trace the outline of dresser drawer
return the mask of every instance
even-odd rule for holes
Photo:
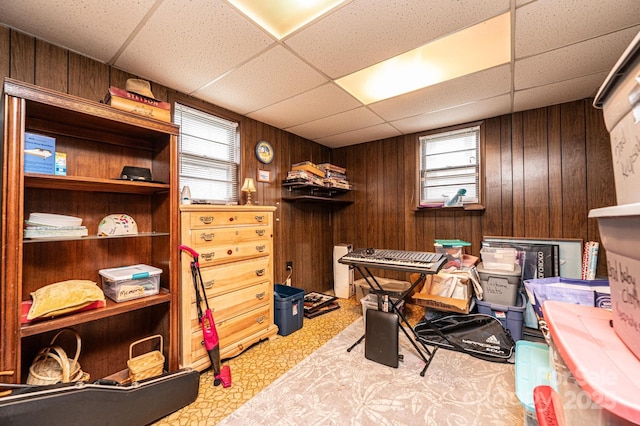
[[[242,315],[221,323],[216,322],[216,327],[220,341],[221,350],[237,341],[238,341],[268,328],[273,323],[269,318],[269,306],[250,311]],[[202,331],[199,329],[191,334],[191,359],[196,360],[208,356],[204,344]]]
[[[262,224],[269,224],[270,213],[262,212],[232,212],[214,211],[212,212],[193,212],[189,213],[190,227],[193,229],[207,228],[213,226],[239,225]]]
[[[201,268],[201,275],[207,296],[209,298],[256,284],[266,280],[272,280],[271,273],[270,257],[261,257],[253,259],[245,260],[220,265],[215,267],[205,267]],[[192,279],[189,272],[188,281],[192,286],[186,288],[191,296],[191,303],[195,303],[195,293],[193,289]]]
[[[220,323],[227,320],[232,317],[257,308],[263,305],[269,304],[273,295],[272,287],[270,282],[264,282],[253,286],[244,288],[237,291],[226,293],[221,296],[208,299],[208,302],[213,314],[215,323]],[[194,301],[192,305],[190,314],[192,331],[200,327],[197,315],[197,307]],[[206,305],[202,303],[201,308],[206,310]]]
[[[270,227],[263,225],[255,225],[255,226],[229,227],[210,228],[195,229],[190,232],[190,246],[197,251],[204,247],[216,246],[220,244],[238,243],[247,241],[262,240],[269,241],[272,237],[272,231]]]
[[[259,241],[234,244],[226,244],[219,246],[205,248],[199,252],[199,263],[201,268],[222,263],[232,262],[238,260],[267,256],[271,254],[272,244],[271,240],[257,240]]]

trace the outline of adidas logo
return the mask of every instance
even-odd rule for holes
[[[494,336],[496,335],[492,335],[486,339],[486,342],[492,344],[500,344],[499,340]]]

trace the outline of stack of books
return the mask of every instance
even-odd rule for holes
[[[171,117],[170,113],[171,107],[169,103],[146,97],[117,87],[111,86],[103,102],[115,108],[158,120],[167,122],[171,122]]]
[[[24,235],[24,239],[47,238],[68,238],[83,237],[88,235],[87,227],[81,224],[83,219],[71,216],[43,213],[31,213],[28,220],[25,220]]]
[[[346,169],[329,163],[315,164],[309,161],[306,161],[293,164],[285,179],[285,183],[292,183],[310,185],[329,188],[337,188],[349,190],[352,189],[346,177]]]
[[[348,181],[346,175],[346,169],[342,167],[334,165],[330,163],[323,163],[318,165],[319,168],[324,171],[325,175],[324,182],[325,186],[350,190],[351,186]]]

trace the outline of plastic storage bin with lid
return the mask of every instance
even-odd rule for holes
[[[116,302],[121,302],[147,296],[159,294],[160,276],[163,270],[144,264],[137,265],[127,266],[100,270],[99,274],[102,278],[102,286],[104,294]]]
[[[595,97],[594,106],[603,109],[605,124],[610,133],[610,137],[617,204],[623,204],[640,202],[640,167],[635,163],[638,152],[637,141],[640,136],[640,86],[637,79],[640,74],[640,33],[638,33],[611,71]]]
[[[304,291],[305,290],[281,284],[274,284],[274,322],[278,327],[278,334],[282,336],[286,336],[302,328],[304,316]]]
[[[514,265],[514,269],[510,271],[489,268],[482,262],[477,266],[477,270],[480,280],[480,284],[483,291],[483,301],[491,303],[506,305],[516,305],[517,294],[521,283],[521,270],[519,265]]]
[[[590,210],[589,217],[598,219],[598,225],[604,249],[606,250],[608,279],[611,292],[611,306],[613,314],[613,329],[640,360],[640,288],[640,253],[638,241],[640,241],[640,203],[636,203]]]
[[[362,311],[364,323],[366,329],[366,312],[368,309],[381,310],[381,300],[378,296],[378,294],[373,293],[369,293],[364,297],[360,300],[362,307]],[[402,312],[404,308],[404,300],[399,301],[399,304],[397,299],[390,298],[393,303],[397,303],[398,310]],[[389,305],[388,311],[392,311],[392,309]],[[380,295],[382,299],[383,295]]]
[[[600,425],[604,426],[640,424],[640,361],[616,334],[610,325],[612,313],[605,309],[576,305],[555,301],[548,301],[543,304],[544,317],[549,330],[552,365],[555,371],[558,394],[562,401],[564,417],[568,425]]]
[[[524,313],[526,308],[526,298],[523,293],[518,293],[517,300],[517,305],[504,305],[486,302],[484,301],[476,301],[478,313],[490,315],[499,320],[504,328],[508,329],[514,341],[522,340],[523,336]]]
[[[525,425],[529,426],[538,425],[537,416],[534,401],[534,389],[539,386],[553,386],[552,379],[548,345],[541,343],[522,340],[516,342],[515,367],[516,395],[523,407],[524,413]]]
[[[513,272],[516,268],[517,251],[515,248],[501,247],[483,247],[480,251],[482,262],[486,269]]]

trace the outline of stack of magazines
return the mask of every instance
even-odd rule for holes
[[[31,213],[25,223],[24,234],[24,238],[55,238],[68,237],[70,238],[88,236],[87,227],[82,225],[82,218],[48,213]]]

